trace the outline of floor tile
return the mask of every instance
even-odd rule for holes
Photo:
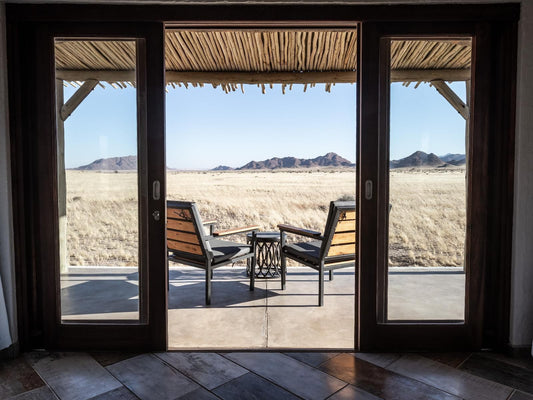
[[[125,387],[120,387],[120,388],[101,394],[89,400],[137,400],[138,398],[129,390]]]
[[[267,380],[260,377],[252,373],[248,373],[217,388],[213,391],[216,395],[225,400],[295,400],[299,398],[292,394],[273,384]]]
[[[278,385],[299,396],[306,399],[324,399],[339,390],[346,385],[346,383],[283,354],[277,353],[229,353],[224,356]]]
[[[187,353],[168,352],[155,354],[160,358],[182,373],[208,389],[212,389],[219,386],[248,372],[248,371],[229,360],[216,353]]]
[[[461,365],[461,370],[466,371],[472,374],[512,387],[521,391],[533,394],[533,370],[528,369],[509,364],[508,363],[484,357],[480,355],[474,354],[466,362]]]
[[[516,366],[527,369],[533,371],[533,359],[530,355],[526,356],[508,356],[502,353],[488,352],[474,353],[482,357],[483,357],[500,361]]]
[[[397,373],[420,381],[445,391],[466,399],[506,400],[512,392],[511,388],[464,372],[421,356],[410,354],[403,356],[386,368]]]
[[[139,355],[139,353],[125,352],[91,352],[90,355],[98,362],[105,367],[113,364],[133,357]]]
[[[336,353],[330,352],[332,353],[316,352],[288,352],[284,354],[311,366],[316,367],[328,360],[338,355],[340,353]]]
[[[447,365],[454,368],[457,368],[470,357],[472,353],[464,352],[448,352],[444,353],[421,353],[420,355],[433,360]]]
[[[509,400],[533,400],[533,395],[532,395],[518,391],[516,391],[510,398]]]
[[[90,356],[84,353],[51,353],[45,354],[33,353],[30,357],[34,369],[41,376],[54,392],[59,397],[63,400],[86,400],[119,387],[122,385],[111,374]]]
[[[9,400],[59,400],[52,391],[46,386],[44,386],[39,388],[23,393],[13,397],[10,397]],[[0,398],[4,398],[1,395]]]
[[[332,396],[327,399],[329,400],[380,400],[382,399],[369,393],[352,385],[349,385],[344,388]]]
[[[199,388],[182,396],[177,399],[178,400],[218,400],[219,398],[210,392],[203,388]]]
[[[359,359],[369,362],[380,367],[384,368],[391,364],[395,361],[399,359],[401,355],[397,353],[354,353],[354,356]]]
[[[152,399],[164,400],[175,399],[180,395],[184,395],[198,388],[198,385],[182,374],[168,366],[161,360],[153,355],[145,354],[119,362],[107,367],[110,372],[136,395],[141,399],[145,400]]]
[[[408,378],[361,360],[349,354],[342,354],[320,365],[319,369],[331,375],[350,383],[359,388],[386,400],[458,400],[459,398],[416,380]]]
[[[0,398],[5,398],[38,388],[46,385],[24,358],[21,357],[13,360],[4,360],[0,361]]]

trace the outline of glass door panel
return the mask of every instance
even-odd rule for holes
[[[139,320],[139,246],[140,242],[138,150],[137,93],[135,78],[137,45],[135,40],[86,40],[56,39],[55,44],[58,182],[60,299],[61,317],[62,321],[97,320]],[[118,70],[127,71],[128,77],[116,78],[102,75],[102,71]]]
[[[385,321],[465,321],[465,258],[468,150],[466,145],[468,141],[471,40],[431,39],[419,40],[390,40],[389,139],[388,202],[388,264],[386,280],[387,295]],[[419,70],[419,76],[401,76],[405,70]]]

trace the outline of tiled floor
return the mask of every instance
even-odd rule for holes
[[[212,293],[212,304],[207,308],[204,303],[205,273],[201,269],[181,266],[171,268],[169,276],[169,309],[168,313],[169,345],[171,349],[300,349],[351,349],[354,345],[355,274],[353,267],[336,271],[334,281],[325,280],[325,305],[317,308],[318,294],[318,274],[314,270],[304,267],[289,267],[286,290],[280,290],[280,279],[257,279],[255,292],[248,291],[249,281],[242,267],[223,267],[215,271]],[[394,268],[389,278],[389,318],[395,319],[463,319],[465,275],[456,268],[447,268],[443,271],[433,268]],[[69,275],[62,275],[62,316],[67,319],[91,318],[100,319],[138,318],[138,299],[137,273],[131,268],[83,268],[73,267]]]
[[[320,353],[313,352],[287,353],[257,353],[252,352],[208,353],[174,352],[147,354],[103,353],[65,353],[31,352],[11,361],[0,361],[0,399],[60,399],[69,400],[106,399],[110,400],[149,399],[161,400],[172,399],[189,400],[232,399],[329,399],[340,400],[347,399],[424,400],[428,399],[505,400],[533,400],[533,359],[510,359],[502,355],[487,353],[404,354]]]

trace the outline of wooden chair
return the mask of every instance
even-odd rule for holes
[[[319,298],[318,305],[322,307],[324,300],[324,272],[329,270],[329,279],[333,280],[333,270],[335,269],[355,266],[356,254],[355,232],[356,227],[355,214],[355,201],[332,201],[330,207],[324,235],[319,232],[282,224],[278,226],[281,236],[281,288],[285,290],[286,280],[286,258],[293,259],[304,265],[311,267],[319,272]],[[313,239],[313,241],[301,242],[286,244],[286,233],[294,234]]]
[[[207,306],[211,303],[211,281],[213,277],[213,269],[242,260],[251,259],[252,271],[255,267],[255,239],[250,245],[226,240],[219,240],[220,237],[253,231],[254,235],[260,226],[251,226],[221,231],[213,231],[215,221],[202,222],[195,203],[182,201],[167,201],[167,270],[169,261],[192,266],[204,269],[206,273],[205,300]],[[250,276],[250,290],[254,290],[254,275],[253,272]],[[210,228],[210,233],[206,234],[203,229],[207,224]]]

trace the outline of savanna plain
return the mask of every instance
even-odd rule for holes
[[[330,201],[355,199],[355,173],[353,169],[302,169],[298,170],[252,171],[197,171],[193,172],[171,171],[167,172],[167,199],[195,201],[203,219],[216,219],[218,229],[222,229],[249,225],[259,225],[263,231],[276,231],[278,224],[283,223],[320,231],[324,230]],[[465,169],[397,169],[390,173],[389,258],[389,266],[462,266],[466,224]],[[128,172],[78,171],[67,170],[67,252],[71,266],[136,266],[138,262],[138,196],[137,173]]]

